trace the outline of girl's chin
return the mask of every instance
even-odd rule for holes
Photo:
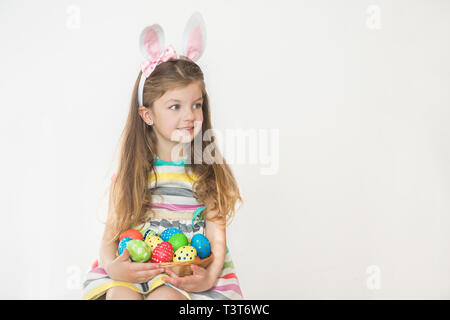
[[[181,134],[179,133],[174,135],[174,139],[171,139],[172,141],[177,142],[185,143],[190,142],[194,139],[194,135],[189,133],[187,133]]]

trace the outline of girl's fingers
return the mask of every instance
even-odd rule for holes
[[[129,253],[128,249],[124,249],[121,255],[120,254],[117,258],[122,261],[129,261]]]
[[[171,277],[176,278],[180,278],[169,268],[164,268],[165,272]]]
[[[170,283],[171,284],[178,287],[180,286],[182,282],[182,278],[178,277],[170,268],[165,268],[164,271],[171,277],[168,277],[166,276],[161,279],[163,280]]]
[[[150,270],[139,271],[138,270],[137,275],[148,276],[154,276],[163,272],[165,270],[162,268],[158,268],[160,269]]]
[[[185,288],[181,280],[177,280],[172,278],[166,279],[166,277],[164,277],[163,280],[171,284],[176,287],[181,289],[185,289]],[[165,279],[167,280],[164,280]]]
[[[148,281],[159,274],[163,272],[163,269],[156,269],[158,270],[146,271],[139,271],[136,275],[137,277],[141,279],[145,279],[144,282],[146,282]]]
[[[155,270],[160,269],[160,265],[157,263],[133,263],[132,267],[134,271],[144,271]]]
[[[206,277],[207,273],[207,270],[205,268],[197,266],[198,265],[191,265],[191,268],[193,272],[193,276],[195,276]]]
[[[205,270],[201,268],[193,264],[192,263],[191,268],[194,274],[202,274],[202,271]]]

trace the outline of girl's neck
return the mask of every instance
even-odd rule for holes
[[[161,160],[168,162],[173,162],[181,160],[186,158],[186,156],[183,156],[187,153],[183,152],[182,155],[178,154],[181,152],[175,152],[172,154],[173,147],[165,149],[166,148],[157,148],[157,157]]]
[[[157,156],[157,158],[166,162],[177,162],[181,160],[181,159],[185,159],[185,157],[180,157],[172,158],[171,160],[170,156],[168,157],[163,157]]]

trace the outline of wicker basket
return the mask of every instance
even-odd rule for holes
[[[161,268],[170,268],[177,276],[181,277],[185,276],[190,275],[193,273],[191,267],[189,267],[193,264],[205,268],[212,262],[213,258],[213,254],[212,251],[210,256],[204,259],[181,262],[176,262],[160,263]]]
[[[181,277],[185,276],[190,275],[193,273],[191,268],[190,265],[193,264],[197,265],[201,267],[205,268],[212,262],[213,258],[213,253],[211,252],[210,256],[204,259],[200,259],[200,260],[195,259],[191,261],[179,262],[175,262],[159,263],[159,265],[163,268],[170,268],[176,275]],[[119,255],[118,251],[116,251],[116,257],[120,256]]]

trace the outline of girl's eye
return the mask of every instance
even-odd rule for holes
[[[200,108],[202,108],[202,104],[200,103],[195,104],[194,106],[198,105],[200,107],[197,107],[197,109]],[[172,105],[169,109],[175,110],[177,109],[172,109],[172,107],[179,107],[179,105]]]

